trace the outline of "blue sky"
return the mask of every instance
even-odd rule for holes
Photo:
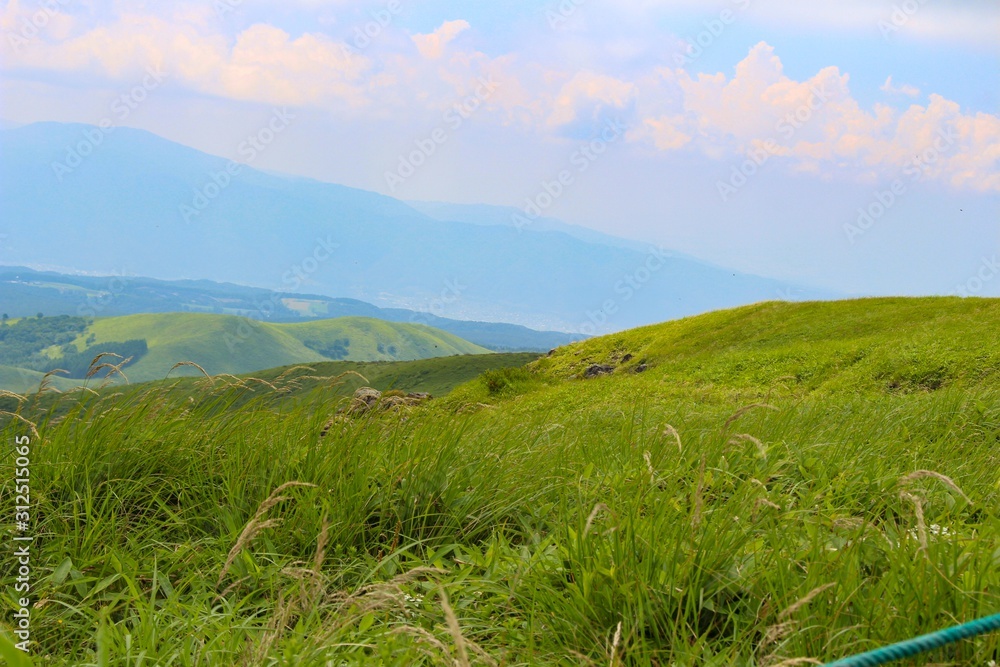
[[[260,131],[278,107],[296,115],[289,129],[253,157],[252,165],[409,198],[527,207],[566,169],[574,177],[544,213],[614,234],[659,243],[727,266],[853,293],[948,293],[965,284],[1000,247],[1000,3],[983,0],[793,2],[786,0],[620,0],[521,1],[497,3],[321,0],[166,2],[56,0],[5,2],[0,13],[0,117],[16,123],[50,120],[98,124],[154,68],[163,69],[166,81],[114,122],[147,130],[211,153],[239,159],[241,142]],[[612,119],[627,128],[580,172],[574,160]],[[858,218],[899,180],[902,193],[866,229]],[[434,145],[409,177],[399,177],[421,146]],[[980,294],[1000,294],[1000,276],[983,284]],[[358,43],[356,30],[368,28],[371,43]],[[921,155],[935,158],[908,177]]]

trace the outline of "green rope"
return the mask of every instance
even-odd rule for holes
[[[936,649],[955,642],[991,632],[1000,629],[1000,613],[983,618],[885,647],[829,663],[825,667],[874,667]]]

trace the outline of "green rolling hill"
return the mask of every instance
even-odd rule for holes
[[[847,394],[892,394],[935,391],[943,388],[982,389],[994,386],[1000,375],[1000,349],[995,345],[1000,317],[1000,299],[933,298],[881,298],[809,303],[767,302],[641,328],[569,345],[533,365],[534,375],[554,382],[581,377],[593,365],[612,366],[614,377],[634,377],[644,383],[654,380],[667,390],[766,393],[779,390],[826,395]],[[644,364],[646,372],[635,373]]]
[[[99,353],[123,341],[144,340],[149,351],[122,369],[131,383],[163,379],[177,362],[195,362],[211,374],[243,374],[281,366],[338,360],[353,361],[401,361],[471,354],[488,354],[488,350],[450,334],[424,325],[396,323],[358,317],[341,318],[298,324],[275,324],[256,322],[234,316],[208,314],[170,313],[137,315],[95,319],[70,345],[78,352]],[[0,388],[21,392],[36,389],[41,373],[9,368],[0,373]],[[198,373],[192,366],[173,370],[172,376]],[[56,350],[49,348],[44,351],[56,363],[63,348]],[[56,387],[62,389],[80,382],[61,378]]]

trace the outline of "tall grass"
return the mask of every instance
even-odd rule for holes
[[[38,427],[32,467],[36,574],[32,626],[35,664],[95,665],[458,664],[535,665],[772,665],[831,659],[1000,610],[1000,524],[997,511],[1000,395],[990,390],[808,398],[771,396],[772,409],[740,410],[753,402],[723,393],[677,392],[601,379],[540,401],[517,393],[518,374],[506,373],[497,410],[453,401],[428,408],[339,420],[320,438],[336,407],[315,396],[311,402],[275,403],[263,388],[203,384],[193,396],[181,399],[158,390],[67,396],[41,414],[25,403],[20,414]],[[997,658],[998,638],[984,637],[930,655],[935,664],[986,665]],[[4,448],[3,516],[12,517],[12,456]],[[0,434],[6,444],[32,427],[8,417]],[[10,582],[14,565],[7,557],[0,572]]]

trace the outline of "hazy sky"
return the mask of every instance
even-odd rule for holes
[[[0,17],[0,118],[15,123],[51,120],[138,127],[211,153],[250,162],[254,167],[304,175],[410,199],[500,204],[526,208],[618,235],[656,242],[724,265],[854,293],[1000,293],[1000,145],[1000,3],[995,0],[796,0],[577,0],[478,2],[395,0],[206,0],[202,2],[70,0],[4,2]],[[285,130],[269,132],[276,108],[290,118]]]

